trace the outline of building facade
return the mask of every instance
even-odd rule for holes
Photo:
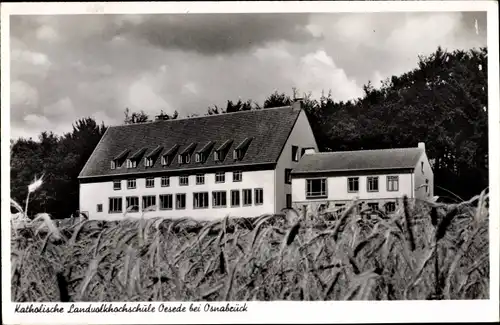
[[[424,200],[433,196],[434,176],[425,151],[425,144],[420,142],[418,148],[410,148],[322,153],[314,153],[303,157],[299,165],[292,173],[293,207],[298,210],[304,210],[317,211],[318,209],[341,210],[349,203],[355,200],[359,200],[359,209],[371,208],[390,213],[395,211],[401,203],[404,195],[411,199],[419,199]]]
[[[88,215],[90,219],[121,220],[126,216],[135,217],[154,217],[210,219],[225,217],[255,217],[269,213],[276,213],[292,205],[291,172],[307,149],[317,150],[317,145],[305,113],[298,102],[288,107],[241,112],[202,117],[109,127],[80,174],[80,211]]]

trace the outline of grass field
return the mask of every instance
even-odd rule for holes
[[[489,299],[488,193],[484,192],[468,202],[447,205],[430,202],[413,205],[405,200],[404,206],[391,217],[355,211],[354,204],[341,214],[317,214],[299,218],[293,214],[263,216],[253,219],[225,219],[212,222],[198,222],[190,219],[170,220],[156,218],[126,219],[120,222],[84,220],[73,225],[56,225],[47,214],[41,214],[32,221],[12,221],[11,255],[12,267],[11,290],[13,302],[83,301],[201,301],[276,300],[398,300],[421,299]],[[23,209],[13,202],[21,214]]]

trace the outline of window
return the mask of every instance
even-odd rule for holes
[[[202,192],[200,193],[194,193],[193,198],[193,207],[196,209],[208,208],[209,206],[209,197],[208,192]]]
[[[101,204],[97,204],[97,212],[102,212],[103,210],[103,205]]]
[[[212,191],[213,201],[213,207],[225,207],[226,205],[226,191],[214,191],[213,193]]]
[[[217,172],[215,175],[215,182],[218,183],[224,183],[225,181],[225,173],[223,172]]]
[[[139,198],[135,196],[133,197],[126,197],[126,211],[129,212],[138,212],[139,210]]]
[[[204,145],[195,155],[195,161],[198,163],[204,163],[210,152],[215,144],[215,142],[214,141],[210,141]]]
[[[238,190],[232,190],[231,193],[231,206],[236,207],[236,206],[240,206],[240,191]]]
[[[164,187],[169,187],[170,185],[170,178],[167,176],[163,176],[161,179],[161,186]]]
[[[112,169],[116,169],[116,165],[115,161],[111,161],[110,168]]]
[[[292,161],[297,162],[299,161],[299,147],[297,146],[292,146]]]
[[[234,140],[226,140],[225,142],[214,151],[214,160],[217,161],[223,161],[228,152],[229,148],[231,145],[233,141]]]
[[[422,160],[421,165],[421,169],[423,175],[424,173],[424,163]]]
[[[176,209],[181,210],[186,208],[186,194],[182,193],[184,194],[177,194],[176,197]]]
[[[160,203],[160,210],[171,210],[173,207],[173,195],[171,194],[161,194],[163,195],[159,195]]]
[[[233,154],[233,159],[236,160],[242,160],[253,138],[246,138],[234,149]]]
[[[147,188],[151,188],[155,186],[154,184],[155,182],[154,183],[154,178],[146,178],[146,186]]]
[[[127,160],[127,168],[137,168],[137,162],[136,160],[128,159]]]
[[[292,208],[292,195],[290,194],[286,194],[286,208]]]
[[[121,188],[121,182],[120,180],[117,180],[113,181],[113,189],[116,190],[120,190]]]
[[[189,177],[187,176],[180,176],[179,179],[179,185],[182,186],[188,186],[189,184]]]
[[[163,149],[163,146],[158,146],[145,157],[144,162],[145,167],[152,167],[154,164],[160,153]]]
[[[378,210],[379,208],[379,203],[375,203],[371,202],[373,203],[368,203],[367,205],[369,209],[374,210]]]
[[[262,205],[263,203],[263,189],[261,188],[257,188],[259,189],[255,189],[255,204],[258,205]]]
[[[306,198],[318,198],[325,197],[327,196],[326,183],[326,178],[321,178],[323,179],[308,179],[307,182],[306,194]]]
[[[123,160],[119,161],[117,161],[116,164],[117,169],[119,169],[123,167],[125,161]]]
[[[426,179],[426,185],[425,189],[426,187],[426,192],[427,196],[430,196],[430,192],[429,181],[430,180]]]
[[[378,190],[378,177],[367,177],[367,191],[370,192],[377,192]]]
[[[236,171],[234,172],[233,173],[233,182],[241,182],[242,180],[242,172],[240,171]]]
[[[156,207],[156,196],[155,196],[149,195],[151,196],[143,196],[142,199],[142,209],[143,211],[149,208],[151,210],[156,210],[155,205]]]
[[[385,205],[385,209],[386,213],[390,213],[395,212],[396,208],[396,206],[395,202],[387,202]]]
[[[292,169],[288,168],[286,168],[285,171],[285,184],[291,184],[291,175]]]
[[[190,163],[191,156],[189,155],[191,154],[180,154],[178,157],[178,163],[181,164],[186,164]]]
[[[121,213],[122,211],[122,197],[118,198],[114,197],[116,198],[109,198],[109,213]]]
[[[357,177],[351,177],[349,178],[348,179],[348,192],[358,192],[359,190],[359,178]]]
[[[190,143],[186,148],[179,153],[178,160],[179,164],[183,164],[183,163],[187,164],[190,163],[191,159],[191,156],[194,151],[195,147],[196,147],[197,143]]]
[[[163,156],[162,156],[161,160],[161,164],[164,166],[169,165],[171,161],[171,157],[166,155],[165,155]]]
[[[243,189],[243,205],[252,205],[252,190],[250,189]]]
[[[180,146],[178,144],[174,144],[165,154],[162,155],[161,162],[162,165],[165,166],[169,165],[173,160]]]
[[[201,185],[205,183],[205,175],[203,174],[197,174],[196,177],[196,184]]]
[[[127,188],[130,189],[135,189],[136,187],[136,179],[130,179],[128,180],[127,181]]]
[[[387,191],[398,191],[399,189],[399,177],[397,176],[387,176]]]

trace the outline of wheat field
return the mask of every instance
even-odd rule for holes
[[[177,220],[155,218],[125,219],[119,222],[84,220],[74,224],[58,224],[46,214],[40,214],[33,220],[11,220],[11,295],[14,302],[97,301],[187,301],[372,300],[459,299],[489,299],[488,195],[486,191],[470,200],[456,205],[431,202],[410,202],[405,198],[403,207],[392,216],[366,211],[356,212],[356,201],[342,213],[310,213],[299,218],[291,211],[282,215],[267,215],[251,219],[228,218],[211,222],[198,222],[188,218]],[[24,210],[12,200],[12,204],[22,216]]]

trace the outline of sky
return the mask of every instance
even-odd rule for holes
[[[90,116],[107,125],[115,125],[123,122],[125,108],[135,111],[143,110],[151,115],[178,111],[181,117],[195,113],[204,114],[210,105],[225,106],[226,100],[251,99],[261,104],[274,90],[292,95],[293,87],[318,99],[323,90],[338,101],[354,99],[362,95],[362,86],[370,81],[377,87],[383,79],[417,68],[418,56],[431,54],[439,46],[449,50],[486,46],[486,12],[422,12],[418,13],[351,13],[203,14],[10,16],[11,81],[11,138],[23,137],[37,139],[41,131],[51,131],[59,135],[72,130],[72,125],[77,119]]]

